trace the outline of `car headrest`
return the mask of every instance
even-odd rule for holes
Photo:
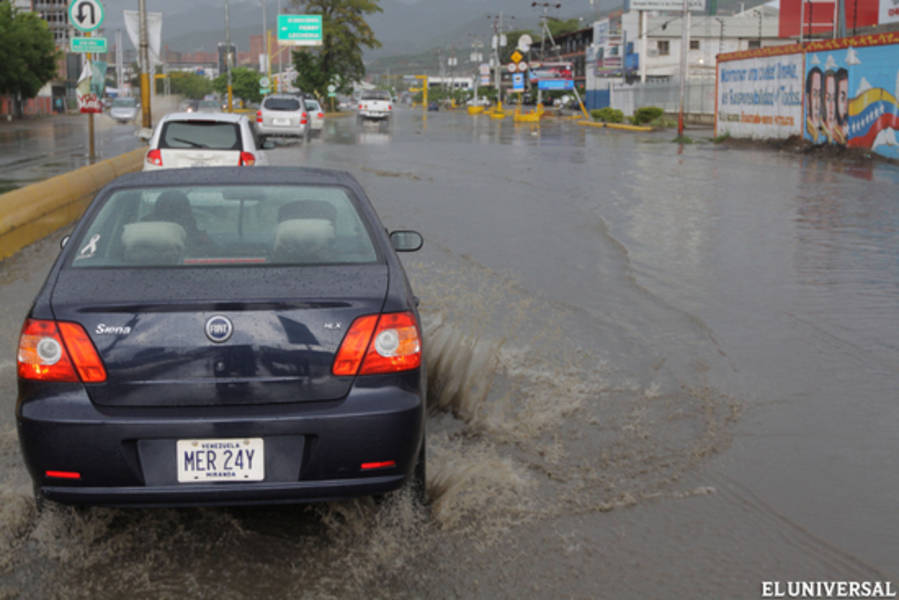
[[[280,222],[276,229],[273,252],[275,257],[280,260],[294,260],[298,261],[315,260],[314,254],[328,244],[335,238],[334,227],[331,221],[327,219],[290,219]]]
[[[300,200],[283,205],[279,208],[278,217],[279,222],[285,221],[289,219],[327,219],[335,224],[337,217],[337,212],[335,207],[331,203],[320,200]]]
[[[124,250],[124,259],[128,262],[144,264],[175,264],[180,262],[183,256],[187,234],[184,228],[179,224],[167,221],[148,221],[125,225],[122,235],[122,242]]]

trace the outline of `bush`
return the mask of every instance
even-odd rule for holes
[[[612,107],[604,107],[606,108],[590,110],[590,113],[594,120],[597,120],[609,123],[621,123],[625,120],[621,110],[610,108]]]
[[[662,116],[664,112],[662,108],[651,106],[646,107],[641,107],[635,111],[633,119],[634,124],[638,125],[651,122]]]

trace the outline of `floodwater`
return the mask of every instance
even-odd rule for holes
[[[423,251],[402,258],[422,305],[429,372],[428,487],[433,502],[426,511],[400,495],[378,505],[368,499],[312,506],[251,509],[121,510],[56,508],[36,516],[12,421],[15,375],[13,360],[0,362],[0,385],[8,406],[0,415],[0,597],[255,597],[352,598],[387,597],[758,598],[762,580],[899,581],[898,469],[899,375],[899,206],[895,198],[899,167],[876,163],[847,164],[765,150],[727,149],[706,141],[682,147],[669,143],[670,132],[645,135],[582,128],[569,121],[549,120],[539,129],[454,113],[398,111],[393,124],[358,124],[351,119],[328,120],[323,138],[271,151],[275,163],[346,168],[361,181],[389,229],[417,228],[427,240]],[[3,263],[0,286],[6,314],[0,318],[0,341],[12,349],[27,306],[58,248],[58,234]]]
[[[88,148],[88,116],[84,114],[65,114],[10,122],[0,122],[0,193],[12,190],[90,164]],[[140,127],[140,112],[136,121],[129,123],[118,123],[106,113],[95,114],[95,159],[100,160],[113,157],[146,144],[135,135]],[[164,114],[178,107],[176,97],[153,97],[151,104],[154,114]]]

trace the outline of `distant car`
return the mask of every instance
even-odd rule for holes
[[[39,508],[46,500],[77,504],[150,505],[215,505],[302,502],[385,493],[406,486],[424,500],[426,391],[422,335],[417,303],[396,252],[420,249],[422,237],[414,231],[387,232],[362,188],[347,172],[317,169],[281,168],[240,169],[236,167],[127,174],[104,187],[84,213],[58,257],[24,322],[17,352],[18,394],[16,413],[18,438]]]
[[[118,97],[113,100],[109,109],[109,116],[121,123],[131,122],[137,117],[138,113],[139,105],[136,98],[130,97]]]
[[[361,119],[374,119],[385,120],[390,118],[393,108],[390,93],[384,90],[370,90],[362,93],[359,101],[358,116]]]
[[[181,103],[180,110],[183,112],[197,112],[198,106],[198,100],[186,100]]]
[[[439,111],[440,106],[438,102],[436,101],[430,101],[428,105],[428,111]]]
[[[197,104],[197,112],[219,112],[225,108],[222,103],[217,100],[200,100]]]
[[[171,113],[162,118],[153,132],[143,166],[144,171],[174,168],[209,166],[246,166],[267,165],[268,161],[264,151],[256,145],[256,138],[247,117],[241,114],[223,113]]]
[[[256,122],[255,127],[261,143],[271,137],[287,137],[304,139],[310,132],[309,114],[304,104],[305,96],[301,94],[275,94],[264,97],[260,109],[256,111]]]
[[[324,113],[318,101],[311,98],[306,98],[305,105],[309,117],[310,125],[310,131],[313,133],[321,133],[324,122]]]

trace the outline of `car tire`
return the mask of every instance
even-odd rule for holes
[[[423,437],[422,444],[409,484],[413,492],[415,498],[421,505],[426,506],[429,502],[427,487],[427,467],[426,444],[426,437]]]
[[[35,508],[37,515],[41,515],[46,509],[49,501],[46,499],[40,491],[40,487],[37,483],[33,483],[33,493]]]

